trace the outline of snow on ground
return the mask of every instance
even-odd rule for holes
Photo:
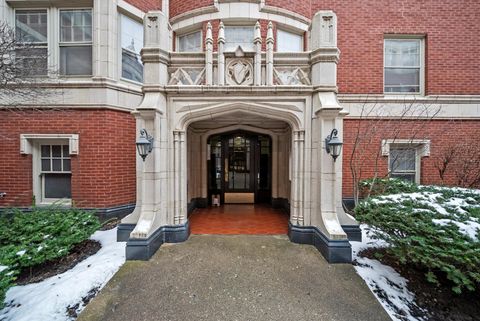
[[[67,307],[80,303],[78,312],[83,309],[82,299],[93,289],[103,287],[125,262],[125,242],[116,242],[116,229],[105,231],[96,231],[91,238],[100,242],[103,246],[98,252],[78,264],[72,269],[62,274],[57,275],[38,283],[29,284],[24,286],[16,286],[9,289],[6,296],[7,307],[0,311],[0,321],[64,321],[71,320],[66,313]]]
[[[369,238],[368,233],[368,226],[362,224],[362,242],[350,242],[352,246],[353,258],[356,263],[355,267],[356,271],[364,280],[370,289],[389,315],[395,321],[422,321],[427,319],[420,317],[414,317],[411,312],[412,308],[421,311],[419,307],[415,305],[414,298],[414,294],[407,289],[407,285],[408,281],[399,274],[391,267],[383,264],[378,261],[358,256],[358,253],[367,248],[382,247],[386,246],[385,242]]]

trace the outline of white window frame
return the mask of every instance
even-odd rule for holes
[[[42,179],[41,160],[41,145],[69,145],[70,160],[72,155],[79,155],[79,134],[20,134],[20,154],[25,155],[32,155],[32,179],[33,195],[35,198],[36,205],[42,206],[43,205],[50,205],[54,202],[63,206],[72,206],[72,199],[53,199],[44,197],[44,180]]]
[[[304,36],[303,34],[282,28],[277,28],[276,33],[276,37],[275,41],[277,50],[275,51],[280,52],[304,52],[305,50],[305,41]],[[278,50],[279,38],[279,32],[282,32],[291,34],[300,37],[301,41],[301,49],[298,51],[280,51]]]
[[[47,67],[46,74],[44,75],[39,75],[39,77],[48,77],[50,72],[49,67],[51,65],[50,56],[51,29],[51,24],[52,24],[50,15],[50,11],[49,8],[45,7],[32,7],[34,8],[29,7],[23,8],[14,8],[13,11],[13,29],[16,34],[16,27],[17,22],[16,19],[17,11],[28,11],[43,10],[46,12],[47,18],[47,39],[45,44],[38,45],[34,44],[33,43],[32,47],[37,48],[46,48],[47,50],[47,63],[46,61]]]
[[[39,194],[40,196],[40,204],[48,204],[59,203],[63,205],[71,205],[71,198],[47,198],[45,195],[46,188],[45,187],[45,174],[70,174],[70,181],[71,179],[72,171],[63,171],[65,170],[57,171],[53,171],[53,163],[50,164],[52,170],[48,171],[44,171],[42,168],[42,161],[44,158],[41,154],[41,146],[50,146],[57,145],[62,147],[61,153],[63,154],[63,146],[69,146],[68,140],[42,141],[40,140],[36,142],[35,149],[38,149],[38,157],[34,157],[34,159],[39,161],[39,177],[41,189]],[[61,159],[62,169],[63,167],[63,159],[69,159],[71,163],[71,154],[69,153],[68,157],[63,156],[59,159]],[[50,161],[54,159],[53,157],[49,157]]]
[[[204,50],[203,36],[203,32],[201,29],[198,29],[179,34],[176,35],[175,46],[175,52],[180,52],[187,53],[187,52],[191,53],[192,51],[183,51],[179,51],[180,43],[180,38],[186,36],[196,33],[200,33],[200,50],[198,51],[193,51],[194,52],[203,52]]]
[[[118,38],[117,40],[119,49],[118,50],[119,53],[117,57],[119,63],[118,74],[120,80],[137,85],[143,85],[143,81],[139,82],[123,77],[123,60],[122,56],[123,52],[122,43],[122,30],[121,15],[125,16],[139,23],[143,26],[143,22],[142,18],[136,15],[133,15],[123,10],[118,10],[117,14],[118,20],[117,26],[118,34]],[[142,76],[145,77],[144,71]],[[144,65],[142,60],[142,64],[144,68]]]
[[[95,73],[94,54],[95,32],[95,26],[94,7],[58,7],[56,15],[56,37],[57,41],[56,60],[58,68],[58,72],[60,77],[71,78],[79,78],[92,77]],[[61,42],[61,11],[71,11],[73,10],[90,10],[92,18],[92,41],[76,42]],[[60,70],[61,68],[60,63],[61,65],[61,47],[75,47],[77,46],[79,47],[84,46],[90,46],[92,51],[91,70],[91,74],[87,75],[75,75],[61,74]]]
[[[420,185],[421,181],[421,158],[430,156],[430,140],[420,139],[386,139],[381,141],[382,155],[388,157],[388,171],[389,175],[392,171],[390,167],[390,152],[391,148],[410,148],[415,150],[415,182]]]
[[[425,96],[425,37],[420,35],[401,35],[387,34],[384,36],[383,43],[383,91],[385,96]],[[412,92],[414,93],[406,92],[385,92],[385,71],[386,65],[385,44],[387,40],[395,40],[399,41],[406,40],[417,40],[420,45],[420,59],[419,82],[419,92]]]

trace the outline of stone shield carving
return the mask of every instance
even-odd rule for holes
[[[226,80],[227,84],[232,85],[253,85],[253,67],[251,59],[241,58],[236,58],[234,59],[228,59],[226,66],[227,71],[226,74]]]

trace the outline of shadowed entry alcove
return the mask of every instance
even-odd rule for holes
[[[271,203],[272,163],[272,141],[269,136],[245,131],[235,131],[221,134],[210,136],[207,143],[207,158],[208,199],[209,205],[213,205],[217,202],[220,204],[238,204]]]

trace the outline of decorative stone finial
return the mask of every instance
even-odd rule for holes
[[[261,33],[261,26],[259,21],[257,21],[255,25],[254,42],[255,43],[262,42]]]
[[[271,21],[269,21],[268,25],[267,36],[267,40],[266,38],[267,43],[271,42],[272,43],[274,42],[273,27],[273,25]]]
[[[219,26],[218,39],[218,43],[225,43],[225,36],[224,25],[222,21],[221,20]]]
[[[212,27],[211,23],[209,21],[207,24],[206,38],[205,40],[206,44],[213,44]]]

